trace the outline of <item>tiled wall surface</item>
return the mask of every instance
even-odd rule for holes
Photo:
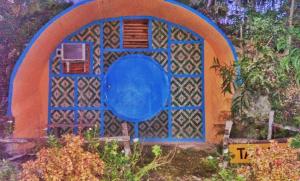
[[[130,54],[142,54],[150,57],[159,63],[168,75],[170,80],[170,94],[168,103],[165,108],[153,118],[139,123],[128,123],[129,127],[129,132],[132,137],[138,137],[147,141],[203,141],[205,140],[204,123],[205,125],[203,95],[204,90],[203,79],[203,39],[199,36],[183,27],[152,17],[140,18],[149,20],[149,46],[145,49],[124,49],[122,45],[122,22],[125,17],[119,18],[100,20],[84,27],[66,38],[64,42],[82,42],[91,44],[91,52],[92,70],[87,74],[62,74],[60,59],[55,56],[52,57],[50,67],[50,82],[49,127],[50,132],[59,135],[65,133],[80,133],[97,123],[100,127],[99,136],[118,136],[122,134],[121,127],[122,120],[116,116],[106,107],[102,94],[103,86],[102,81],[108,68],[117,60],[121,57]]]

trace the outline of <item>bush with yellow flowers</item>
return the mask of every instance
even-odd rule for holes
[[[285,147],[280,146],[277,142],[272,142],[269,149],[263,149],[259,147],[254,149],[250,150],[250,165],[244,166],[236,170],[238,173],[244,176],[249,180],[254,181],[300,181],[300,162],[297,155],[297,150],[290,147],[291,146]]]
[[[85,180],[94,181],[101,179],[104,169],[104,163],[100,158],[98,154],[88,152],[83,149],[84,139],[78,136],[66,135],[63,138],[64,146],[60,147],[44,148],[40,150],[37,154],[37,159],[33,161],[29,161],[23,164],[22,167],[23,169],[20,177],[22,181],[37,181],[41,180],[50,181],[57,181],[70,180],[74,181]]]

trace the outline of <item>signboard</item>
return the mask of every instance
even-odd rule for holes
[[[249,154],[248,152],[249,148],[253,148],[254,149],[258,147],[260,147],[264,149],[266,149],[270,148],[270,143],[257,143],[255,144],[230,144],[229,147],[229,152],[233,157],[231,158],[230,163],[249,163]],[[278,145],[283,147],[287,147],[287,143],[278,143]]]

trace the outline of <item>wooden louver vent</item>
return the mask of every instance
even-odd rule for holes
[[[123,47],[126,48],[148,48],[148,20],[126,20],[122,23],[124,24],[123,31]]]

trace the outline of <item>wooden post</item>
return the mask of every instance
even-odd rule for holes
[[[225,126],[225,131],[223,139],[223,155],[228,153],[228,142],[230,138],[230,133],[232,128],[233,122],[234,121],[226,121]],[[224,160],[223,162],[223,166],[225,169],[228,165],[228,160]]]
[[[270,111],[269,116],[268,131],[268,135],[267,139],[270,140],[272,137],[272,131],[274,119],[274,111]]]
[[[130,145],[130,141],[125,141],[124,144],[125,155],[130,155],[131,153]],[[122,132],[123,136],[129,136],[127,123],[125,122],[123,123],[122,124]]]

